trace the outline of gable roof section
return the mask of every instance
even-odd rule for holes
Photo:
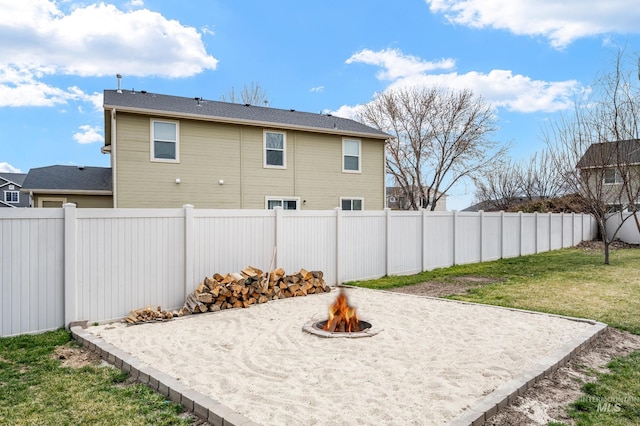
[[[23,173],[0,173],[0,188],[6,185],[13,184],[20,187],[23,183],[27,175]]]
[[[392,136],[356,121],[327,114],[319,114],[289,110],[208,100],[150,93],[124,90],[120,93],[116,90],[104,90],[104,108],[129,112],[204,120],[258,126],[309,131],[348,136],[356,136],[386,140]]]
[[[97,194],[112,195],[112,173],[111,168],[99,167],[71,166],[56,165],[30,169],[23,184],[22,192],[57,193]]]
[[[598,168],[610,166],[640,164],[640,140],[636,139],[598,143],[591,144],[575,166],[580,169],[589,168]]]

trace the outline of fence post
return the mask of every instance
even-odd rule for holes
[[[479,246],[479,257],[481,264],[483,261],[483,242],[485,237],[484,236],[484,211],[480,209],[479,214],[479,228],[480,226],[479,232],[480,236],[479,241],[480,239]]]
[[[457,220],[457,216],[458,212],[457,211],[453,211],[453,217],[452,215],[453,220],[452,233],[452,265],[456,265],[456,236]]]
[[[335,261],[335,275],[336,285],[340,285],[342,282],[340,275],[341,271],[340,266],[340,258],[341,252],[340,248],[341,246],[341,233],[342,211],[340,207],[335,207],[336,217],[336,245],[335,252],[336,256]]]
[[[421,266],[421,271],[426,271],[426,262],[427,250],[426,246],[427,242],[426,235],[426,228],[427,228],[426,224],[427,218],[426,213],[427,209],[423,209],[422,212],[421,236],[422,247]]]
[[[523,250],[523,212],[519,210],[519,250],[518,257],[522,256]]]
[[[274,268],[282,267],[281,260],[285,258],[281,255],[281,249],[283,246],[283,210],[281,206],[277,206],[273,209],[275,212],[275,257]]]
[[[538,242],[538,212],[534,212],[534,218],[535,222],[534,227],[535,236],[534,234],[535,249],[534,253],[537,254],[539,253]]]
[[[390,224],[391,218],[391,208],[385,208],[385,252],[385,275],[388,276],[391,274],[391,251],[390,247],[391,235],[391,228]]]
[[[184,263],[184,285],[183,287],[185,300],[187,298],[190,292],[190,288],[194,285],[194,227],[194,216],[193,205],[189,204],[183,205],[184,215]]]
[[[505,229],[504,231],[505,225],[504,216],[505,212],[504,211],[500,211],[500,258],[504,260],[504,239]]]
[[[575,212],[572,212],[571,215],[572,220],[571,221],[572,225],[571,226],[571,245],[572,247],[576,245],[575,238]]]
[[[68,328],[71,322],[78,320],[77,304],[77,284],[76,280],[77,266],[77,236],[76,205],[73,203],[63,203],[64,225],[64,326]]]

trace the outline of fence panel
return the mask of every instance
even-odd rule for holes
[[[277,248],[282,256],[277,256],[280,261],[280,267],[284,268],[286,273],[294,273],[302,269],[323,271],[325,281],[329,283],[335,283],[337,279],[335,271],[337,258],[336,251],[337,232],[336,227],[336,211],[320,212],[285,212],[283,214],[283,237],[282,246]],[[268,269],[268,263],[263,269]]]
[[[422,271],[422,241],[423,235],[422,228],[423,212],[395,212],[391,212],[390,217],[389,230],[388,255],[390,256],[389,263],[390,270],[386,274],[393,275],[408,275],[418,273]]]
[[[425,270],[430,270],[452,266],[454,263],[454,242],[452,237],[454,230],[454,216],[452,213],[440,212],[433,212],[426,215],[424,219],[425,226],[423,230],[424,246],[423,263]]]
[[[522,222],[521,229],[521,236],[520,234],[521,246],[520,255],[528,255],[536,253],[536,239],[537,235],[536,224],[537,226],[536,219],[537,219],[535,214],[522,214],[521,218]]]
[[[187,291],[191,292],[205,276],[210,276],[217,272],[223,274],[240,271],[250,265],[264,270],[268,269],[272,257],[275,244],[275,216],[274,211],[251,210],[194,210],[194,267],[193,284],[187,283]]]
[[[561,214],[556,215],[552,215],[551,220],[551,239],[550,237],[551,245],[551,250],[561,249],[563,245],[563,218]]]
[[[384,211],[372,212],[341,212],[340,224],[339,261],[338,269],[340,281],[363,280],[381,277],[386,274],[386,215]]]
[[[44,212],[22,209],[1,209],[0,214],[0,288],[0,337],[56,329],[64,326],[64,229],[62,209],[48,209]]]
[[[482,234],[482,261],[488,261],[500,259],[502,255],[502,213],[483,213]]]
[[[520,238],[521,215],[518,213],[504,213],[504,222],[503,245],[503,257],[506,258],[516,257],[520,255],[520,247],[521,243]]]
[[[91,321],[101,321],[121,318],[133,309],[149,306],[160,306],[170,309],[181,306],[184,302],[184,249],[184,218],[182,209],[149,210],[127,209],[77,209],[77,296],[79,317]]]
[[[480,223],[481,215],[474,213],[457,213],[455,216],[455,264],[466,264],[480,262],[481,258],[481,228]]]
[[[545,252],[550,250],[550,231],[551,227],[550,223],[551,215],[549,214],[537,214],[537,252]]]

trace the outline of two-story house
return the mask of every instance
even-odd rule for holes
[[[639,206],[640,200],[640,140],[636,139],[625,140],[597,143],[590,145],[578,162],[576,166],[585,185],[585,189],[596,196],[609,206],[611,211],[634,210],[629,207],[633,205]]]
[[[23,183],[27,175],[22,173],[0,173],[0,208],[6,207],[10,208],[29,207],[29,197],[22,194],[20,192]]]
[[[262,209],[280,206],[286,209],[309,209],[380,210],[385,207],[385,141],[391,136],[352,120],[325,114],[320,114],[273,108],[118,89],[104,91],[105,143],[101,151],[111,155],[113,206],[118,208],[129,207],[160,208],[191,204],[198,208]]]

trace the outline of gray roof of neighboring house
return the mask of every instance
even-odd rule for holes
[[[22,186],[23,183],[27,175],[28,174],[22,173],[0,173],[0,185],[2,185],[6,183],[5,181],[9,181],[14,183],[20,186]]]
[[[614,166],[619,165],[640,164],[640,140],[635,139],[627,140],[598,143],[591,144],[575,166],[579,168]]]
[[[27,196],[20,196],[17,203],[13,203],[5,202],[3,196],[3,191],[8,190],[10,191],[15,190],[19,191],[27,175],[23,173],[0,173],[0,208],[13,207],[29,207],[30,202],[30,198]],[[17,186],[13,189],[10,189],[10,185],[13,185]]]
[[[99,167],[75,166],[69,166],[56,165],[30,169],[23,184],[23,190],[29,190],[33,191],[40,190],[61,192],[74,191],[90,192],[97,191],[112,191],[112,173],[111,168]]]
[[[325,133],[345,135],[355,135],[379,139],[387,139],[391,136],[381,131],[353,120],[339,117],[328,114],[320,114],[259,106],[223,102],[198,98],[191,98],[125,90],[120,93],[116,90],[104,90],[104,109],[114,108],[132,112],[155,113],[165,115],[260,126],[270,126],[291,129],[314,131]]]

